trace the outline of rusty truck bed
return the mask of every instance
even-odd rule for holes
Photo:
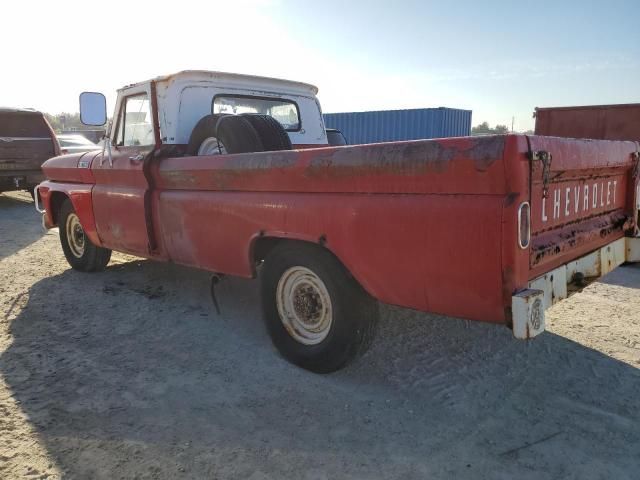
[[[107,162],[99,162],[100,152],[83,157],[85,169],[59,168],[66,163],[73,167],[73,156],[51,161],[44,167],[49,180],[41,191],[47,205],[49,190],[68,191],[92,241],[116,249],[223,273],[253,277],[259,256],[280,238],[320,243],[332,252],[370,294],[382,301],[420,310],[497,323],[510,323],[511,296],[541,274],[621,237],[633,227],[638,144],[631,142],[584,141],[519,135],[500,136],[472,137],[206,157],[151,157],[146,165],[145,176],[131,180],[126,171],[111,171]],[[523,204],[530,204],[530,242],[522,249],[518,219]],[[94,199],[109,197],[109,212],[99,205]],[[51,226],[56,219],[48,212],[45,221]],[[109,174],[109,185],[100,183]]]

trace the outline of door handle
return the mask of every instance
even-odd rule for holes
[[[129,159],[130,160],[134,162],[138,162],[144,159],[145,157],[145,155],[141,153],[134,156],[130,156]]]

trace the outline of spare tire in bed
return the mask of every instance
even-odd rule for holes
[[[214,114],[212,115],[206,115],[199,120],[192,131],[189,140],[186,151],[187,155],[198,155],[200,147],[207,138],[216,137],[216,127],[219,119],[225,115],[223,114]]]
[[[292,145],[289,136],[286,131],[278,121],[269,115],[257,114],[242,114],[247,119],[258,133],[262,142],[265,151],[292,150]]]
[[[247,119],[240,115],[228,115],[221,118],[217,123],[216,135],[219,141],[223,146],[227,153],[231,154],[236,153],[242,153],[261,152],[265,149],[258,133]]]
[[[219,114],[212,114],[201,118],[192,131],[186,151],[186,155],[210,155],[239,153],[262,152],[264,148],[259,135],[248,120],[239,115]]]

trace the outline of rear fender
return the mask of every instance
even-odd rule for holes
[[[58,211],[64,199],[70,199],[74,209],[79,218],[86,235],[93,244],[99,246],[103,246],[97,232],[92,203],[92,185],[86,185],[45,181],[40,184],[38,188],[45,211],[44,216],[44,224],[46,228],[53,228],[58,226]]]
[[[251,276],[253,278],[257,277],[256,266],[269,255],[270,251],[277,245],[283,242],[304,243],[316,246],[331,253],[345,269],[360,285],[369,295],[376,298],[379,294],[367,280],[367,277],[360,272],[356,265],[348,261],[348,256],[343,255],[327,242],[325,236],[315,237],[299,233],[293,234],[277,231],[263,231],[258,234],[253,236],[250,241],[248,254],[247,258],[250,262]]]

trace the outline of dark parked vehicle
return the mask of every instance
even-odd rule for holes
[[[52,129],[42,113],[31,109],[0,108],[0,192],[16,190],[29,190],[33,196],[33,188],[44,179],[41,169],[42,163],[48,159],[60,154],[60,149]]]

